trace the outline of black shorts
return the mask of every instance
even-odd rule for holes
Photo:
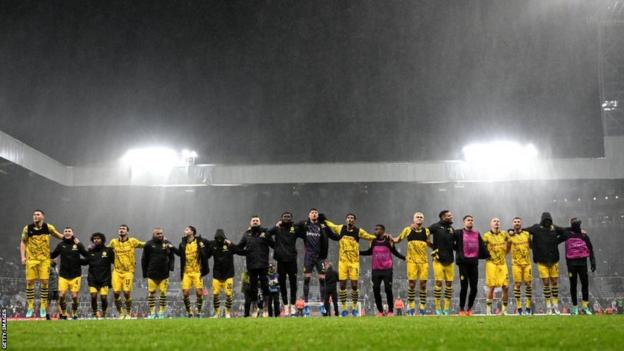
[[[304,273],[312,273],[314,269],[319,274],[325,274],[325,271],[323,265],[324,260],[312,255],[305,255],[304,258]]]
[[[58,300],[59,298],[59,293],[56,289],[56,291],[50,291],[48,297],[48,301]]]

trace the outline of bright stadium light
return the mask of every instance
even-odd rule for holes
[[[495,165],[516,164],[535,160],[538,156],[538,152],[535,146],[531,144],[523,145],[515,142],[507,141],[498,141],[489,143],[476,143],[465,146],[462,150],[463,156],[465,161],[471,163],[486,163]]]
[[[166,174],[174,167],[186,166],[193,164],[198,154],[194,151],[184,149],[181,153],[167,147],[148,147],[146,148],[141,148],[128,150],[121,159],[122,164],[131,169],[134,174],[148,173],[161,175]]]

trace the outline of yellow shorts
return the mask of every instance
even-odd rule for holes
[[[114,292],[118,292],[122,291],[127,292],[131,292],[133,288],[133,282],[134,272],[127,272],[123,273],[113,270],[112,275],[112,288]]]
[[[437,281],[454,281],[455,270],[454,263],[443,264],[436,260],[433,260],[434,279]]]
[[[529,284],[532,282],[532,265],[528,264],[530,265],[512,265],[512,274],[514,282],[517,283],[523,282]]]
[[[539,276],[541,279],[550,278],[558,278],[559,276],[559,265],[558,263],[548,264],[537,263],[538,270]]]
[[[159,281],[156,281],[148,278],[148,293],[155,293],[158,289],[161,293],[162,294],[166,294],[166,293],[168,289],[168,279],[163,279]]]
[[[233,294],[233,286],[234,288],[233,278],[229,278],[225,280],[221,280],[215,279],[213,277],[212,284],[212,290],[213,296],[217,296],[221,293],[222,288],[226,296],[232,296]]]
[[[339,261],[339,281],[350,280],[359,280],[359,262]]]
[[[509,277],[507,265],[505,264],[498,265],[488,261],[486,261],[485,269],[486,279],[486,286],[491,287],[499,287],[508,286],[509,282]]]
[[[109,287],[107,286],[99,287],[90,286],[89,289],[89,293],[91,294],[95,294],[99,293],[99,294],[104,296],[108,295]]]
[[[203,281],[201,277],[201,273],[197,272],[198,273],[185,273],[183,274],[182,285],[182,289],[184,290],[188,290],[192,288],[199,289],[203,289]]]
[[[80,291],[81,283],[81,277],[77,277],[72,279],[66,279],[62,277],[59,277],[58,285],[59,291],[61,295],[69,291],[73,293],[76,293]]]
[[[50,260],[27,260],[25,269],[26,273],[26,280],[34,280],[38,279],[43,280],[48,280],[49,278],[50,264]]]
[[[428,271],[429,263],[416,263],[406,262],[407,272],[407,280],[413,280],[428,281]]]

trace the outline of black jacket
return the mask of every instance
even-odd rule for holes
[[[452,227],[452,223],[447,223],[443,221],[439,221],[429,227],[432,238],[432,254],[440,263],[447,264],[454,262],[454,230]]]
[[[246,250],[247,253],[246,258],[246,262],[247,270],[258,269],[264,269],[269,267],[269,258],[270,248],[274,247],[275,243],[265,228],[257,227],[253,227],[244,232],[242,237],[237,246],[237,250]]]
[[[209,241],[205,239],[200,236],[195,236],[195,240],[197,240],[198,245],[198,259],[200,266],[201,278],[210,273],[208,261],[212,254],[209,247]],[[186,264],[186,244],[187,246],[186,238],[183,238],[177,250],[174,246],[172,249],[174,253],[180,257],[181,268],[180,273],[182,279],[184,275],[184,271]]]
[[[334,270],[332,266],[326,270],[325,277],[325,279],[326,291],[331,292],[331,291],[335,291],[337,288],[338,277],[338,273]]]
[[[464,264],[478,264],[478,259],[487,259],[490,257],[489,253],[480,233],[478,233],[478,258],[465,258],[463,251],[463,228],[461,229],[454,229],[454,246],[456,253],[455,261],[457,265]]]
[[[293,223],[286,225],[283,222],[282,225],[271,228],[268,232],[274,239],[275,243],[274,252],[274,259],[279,262],[288,263],[297,261],[296,239],[302,237],[300,233],[301,227]]]
[[[558,245],[566,240],[569,235],[563,228],[553,225],[551,214],[545,211],[542,215],[540,223],[524,229],[530,233],[532,241],[533,260],[537,263],[541,263],[550,264],[559,262],[560,257],[559,252]]]
[[[325,224],[319,221],[318,223],[320,227],[320,244],[319,259],[323,260],[327,258],[329,245],[328,234],[332,232]],[[307,247],[307,235],[309,220],[304,221],[300,222],[296,225],[297,231],[299,237],[304,240],[304,243]]]
[[[169,272],[174,270],[174,264],[175,260],[173,246],[171,243],[165,240],[159,242],[153,239],[146,242],[142,252],[141,263],[143,278],[148,278],[157,281],[169,278]]]
[[[81,276],[81,255],[87,258],[88,254],[82,243],[75,244],[73,237],[72,239],[64,239],[59,243],[51,254],[51,259],[61,256],[61,260],[59,272],[59,276],[66,279],[73,279]]]
[[[111,286],[111,273],[112,269],[111,267],[114,263],[114,250],[103,245],[92,247],[85,258],[81,260],[81,265],[88,265],[88,286],[93,287],[100,287]]]
[[[209,242],[210,248],[213,258],[213,279],[222,280],[235,277],[234,255],[237,254],[242,256],[247,254],[245,250],[239,250],[237,246],[231,243],[228,246],[224,243],[219,244],[216,240]]]

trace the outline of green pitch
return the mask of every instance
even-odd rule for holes
[[[336,318],[222,319],[218,320],[206,319],[192,320],[182,319],[160,320],[44,321],[10,321],[8,325],[8,350],[26,349],[33,350],[56,349],[105,350],[123,349],[146,350],[198,350],[202,349],[223,350],[339,350],[344,351],[367,350],[409,350],[416,349],[437,350],[552,349],[571,350],[624,350],[624,316],[608,316],[460,317],[452,317]]]

